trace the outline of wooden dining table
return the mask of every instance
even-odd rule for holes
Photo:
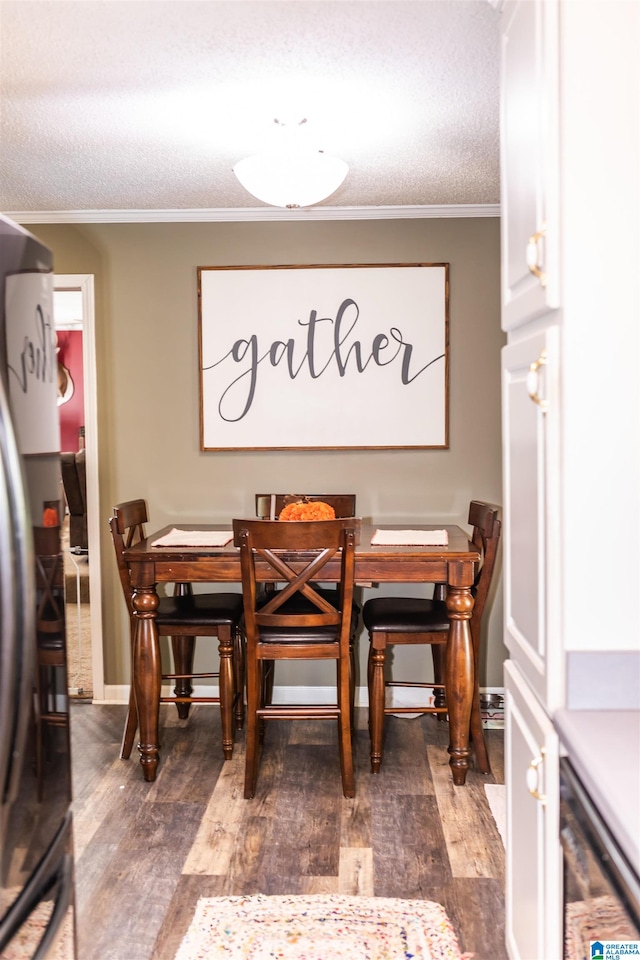
[[[470,621],[474,603],[471,589],[481,556],[462,527],[445,524],[406,523],[401,525],[361,525],[361,543],[356,547],[355,576],[358,584],[409,583],[446,583],[446,602],[450,623],[446,655],[445,683],[450,731],[449,760],[454,785],[464,785],[469,764],[470,746],[469,729],[475,677]],[[157,583],[241,583],[240,554],[232,541],[224,546],[153,546],[154,542],[169,533],[177,525],[168,525],[124,551],[131,575],[135,624],[132,673],[139,721],[140,740],[138,747],[144,778],[150,782],[155,780],[159,757],[158,727],[161,672],[159,637],[154,616],[158,605]],[[371,541],[376,530],[407,530],[430,531],[447,529],[448,546],[372,546]],[[232,525],[178,524],[180,531],[230,531]],[[337,559],[323,568],[323,581],[339,580],[339,563]]]

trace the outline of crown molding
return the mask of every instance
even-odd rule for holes
[[[184,222],[277,222],[362,220],[500,217],[500,204],[469,204],[467,205],[335,207],[321,206],[289,210],[280,208],[232,208],[153,210],[73,210],[51,211],[21,211],[7,212],[6,216],[21,224],[64,223],[161,223]]]

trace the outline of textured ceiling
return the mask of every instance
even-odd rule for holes
[[[499,73],[497,12],[488,0],[235,0],[224,2],[181,0],[43,0],[2,0],[0,7],[0,207],[4,212],[257,209],[265,206],[244,191],[232,173],[234,162],[268,145],[277,127],[272,121],[307,119],[306,132],[318,147],[346,159],[351,169],[342,186],[320,206],[339,208],[497,204],[499,200]]]

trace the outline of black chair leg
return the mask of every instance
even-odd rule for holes
[[[434,683],[444,685],[445,679],[446,644],[431,644],[434,669]],[[433,691],[434,695],[434,706],[440,708],[446,707],[446,698],[444,686],[436,686]],[[446,720],[446,712],[436,714],[438,721],[442,721]]]
[[[173,636],[171,640],[175,671],[179,675],[192,674],[195,645],[195,636]],[[176,680],[174,691],[175,697],[190,697],[193,691],[193,687],[188,677],[183,677]],[[179,718],[184,720],[188,718],[191,703],[175,703]]]

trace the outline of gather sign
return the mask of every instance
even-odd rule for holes
[[[201,442],[202,450],[242,449],[444,447],[448,446],[448,264],[240,267],[198,267]]]

